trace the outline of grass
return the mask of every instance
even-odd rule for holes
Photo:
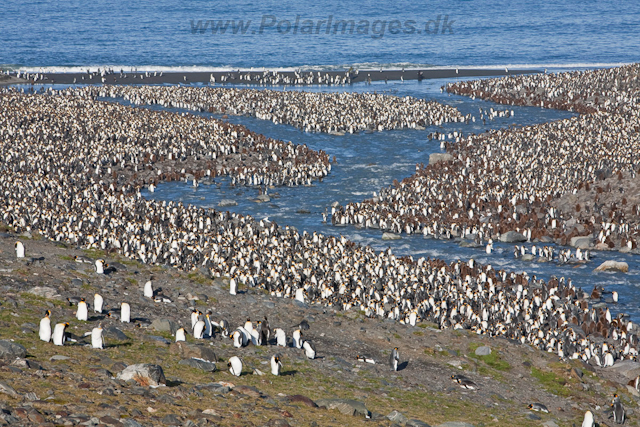
[[[572,394],[567,386],[569,381],[560,374],[552,371],[545,371],[532,367],[531,372],[532,377],[536,378],[547,391],[558,396],[566,397]]]
[[[494,348],[489,355],[481,356],[475,354],[476,349],[482,345],[478,343],[473,342],[469,344],[470,354],[469,352],[468,356],[477,360],[482,361],[488,366],[493,369],[499,371],[508,371],[512,368],[510,364],[501,358],[498,352]]]

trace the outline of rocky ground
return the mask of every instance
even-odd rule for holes
[[[317,305],[308,306],[293,300],[277,298],[258,290],[241,288],[239,296],[229,296],[227,279],[212,280],[198,272],[189,274],[41,240],[36,236],[17,236],[5,227],[0,235],[0,425],[95,425],[118,426],[156,425],[329,426],[341,425],[550,426],[580,425],[585,410],[591,409],[601,425],[614,425],[606,411],[614,393],[621,395],[629,417],[628,425],[638,425],[638,392],[625,384],[640,372],[640,363],[625,362],[608,369],[596,369],[577,361],[567,362],[531,347],[502,339],[478,336],[466,331],[439,330],[421,322],[414,328],[391,321],[369,320],[356,311],[343,312]],[[302,334],[316,345],[318,358],[309,361],[302,350],[266,345],[235,349],[228,337],[197,340],[188,334],[186,343],[176,344],[171,332],[181,325],[189,327],[191,307],[213,311],[213,320],[227,319],[233,328],[267,316],[272,327],[283,327],[288,337],[303,319],[311,326]],[[52,324],[68,321],[71,341],[62,347],[38,340],[38,323],[47,309],[52,311]],[[115,378],[128,366],[145,363],[161,366],[167,384],[151,388],[143,377],[126,381]],[[96,291],[105,298],[105,312],[112,311],[113,317],[91,312],[89,321],[78,321],[67,297],[85,297],[91,306]],[[85,333],[101,323],[105,332],[106,349],[92,349]],[[105,275],[96,275],[92,264],[74,262],[76,254],[105,259],[110,266]],[[243,376],[235,377],[227,371],[226,361],[235,354],[244,360]],[[478,390],[463,390],[449,378],[456,373],[466,375],[478,385]],[[268,359],[278,352],[283,358],[283,376],[271,376]],[[121,323],[117,320],[120,302],[131,303],[133,323]],[[393,373],[387,363],[391,348],[398,346],[402,369]],[[150,279],[155,287],[159,302],[143,297],[142,287]],[[17,238],[24,242],[27,254],[25,259],[16,259],[13,245]],[[551,413],[529,412],[527,405],[535,401],[545,404]],[[358,353],[375,359],[376,365],[356,361]]]

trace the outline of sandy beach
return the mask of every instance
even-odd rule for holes
[[[255,84],[254,78],[263,75],[263,71],[240,70],[236,71],[194,72],[137,72],[131,73],[126,70],[121,74],[119,69],[105,76],[96,75],[95,69],[91,69],[92,73],[41,73],[38,79],[39,84],[100,84],[104,83],[113,84],[168,84],[191,83],[210,83],[212,75],[217,83],[224,77],[224,83],[239,84]],[[459,69],[452,68],[448,69],[425,69],[395,70],[359,70],[358,74],[352,69],[351,74],[351,83],[371,81],[396,80],[402,79],[407,80],[433,79],[458,77],[462,78],[536,73],[542,71],[531,69]],[[322,76],[339,77],[345,76],[348,71],[321,71]],[[277,72],[284,77],[295,78],[295,71]],[[307,74],[311,71],[301,71],[300,74]],[[251,76],[251,82],[246,79],[247,75]],[[318,71],[312,71],[317,75]]]

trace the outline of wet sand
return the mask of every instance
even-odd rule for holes
[[[91,73],[43,73],[37,82],[41,84],[99,84],[105,83],[112,84],[168,84],[191,83],[209,83],[212,75],[219,83],[222,77],[227,77],[224,83],[239,84],[258,84],[252,78],[263,75],[263,71],[241,70],[237,71],[197,72],[169,72],[165,73],[143,72],[130,73],[126,71],[121,75],[120,70],[114,70],[114,74],[109,74],[104,77],[96,75],[94,68]],[[526,69],[452,69],[438,69],[384,70],[359,70],[358,74],[351,72],[351,82],[355,83],[368,81],[397,80],[403,79],[408,80],[435,79],[460,77],[460,78],[538,73],[542,70]],[[328,75],[332,77],[345,75],[348,71],[320,71],[323,76]],[[281,76],[295,77],[295,72],[278,72]],[[253,80],[248,81],[244,78],[248,73]],[[311,71],[301,71],[302,74],[307,74]],[[317,75],[318,71],[312,71]]]

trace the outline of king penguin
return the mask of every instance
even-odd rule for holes
[[[584,419],[582,423],[582,427],[595,427],[595,423],[593,414],[592,412],[588,410],[584,415]]]
[[[227,365],[229,368],[230,373],[235,376],[240,376],[242,371],[243,365],[241,359],[236,356],[234,356],[229,359]]]
[[[151,298],[153,298],[153,292],[152,283],[151,281],[147,281],[144,286],[144,297]]]
[[[398,370],[399,356],[398,347],[394,347],[394,348],[391,353],[390,358],[390,365],[393,371],[397,371]]]
[[[186,334],[184,328],[180,327],[182,328],[177,329],[175,335],[175,341],[177,342],[182,341],[186,341]]]
[[[615,424],[624,424],[625,420],[625,411],[623,406],[620,400],[620,397],[615,393],[611,406],[613,409],[612,413],[614,420]]]
[[[298,349],[302,348],[302,333],[300,329],[296,329],[293,333],[292,337],[293,341],[293,347],[298,348]]]
[[[310,341],[304,341],[302,348],[305,350],[305,354],[307,358],[312,360],[315,359],[316,353],[315,347],[313,345]]]
[[[95,263],[94,267],[97,274],[104,274],[104,269],[105,265],[104,260],[100,259],[99,259],[95,261]]]
[[[121,322],[126,323],[130,323],[131,319],[131,309],[129,304],[125,302],[124,301],[121,305]]]
[[[104,301],[102,296],[96,293],[94,296],[94,311],[98,313],[102,313],[103,305],[103,303]]]
[[[91,335],[92,348],[97,349],[103,349],[104,347],[104,340],[102,334],[103,330],[100,324],[97,328],[93,328]]]
[[[204,335],[205,326],[205,322],[202,320],[198,320],[195,325],[193,329],[193,334],[194,338],[198,339],[202,339]]]
[[[237,293],[237,284],[235,278],[231,278],[230,281],[230,294],[232,295],[236,295]]]
[[[271,373],[276,376],[280,375],[282,364],[279,357],[277,355],[273,355],[270,362],[271,364]]]
[[[283,329],[279,328],[275,328],[274,331],[276,339],[276,343],[278,346],[285,347],[287,346],[286,339],[286,335]]]
[[[76,314],[78,320],[87,321],[88,319],[88,308],[86,302],[84,298],[83,298],[78,302]]]
[[[54,345],[61,346],[63,346],[66,339],[65,336],[65,332],[66,328],[70,325],[67,323],[59,323],[55,325],[55,326],[52,337]]]
[[[47,310],[44,317],[40,320],[39,335],[41,340],[47,342],[51,341],[51,336],[52,332],[51,327],[51,318],[50,320],[51,311]]]
[[[19,241],[18,240],[15,244],[16,257],[19,258],[24,258],[25,256],[25,249],[23,243]]]

